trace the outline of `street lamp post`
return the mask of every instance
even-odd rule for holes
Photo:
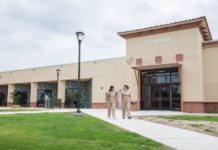
[[[78,41],[78,46],[79,44],[78,51],[78,77],[77,86],[78,90],[77,97],[77,113],[81,113],[80,108],[80,63],[81,59],[80,61],[81,57],[81,45],[82,41],[84,38],[85,34],[82,32],[76,32],[76,34]]]
[[[62,104],[60,103],[59,102],[59,96],[58,92],[59,86],[59,77],[61,70],[59,69],[56,70],[57,76],[57,102],[60,106]],[[58,107],[61,108],[61,106]]]

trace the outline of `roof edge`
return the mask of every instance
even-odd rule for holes
[[[202,42],[202,48],[204,49],[209,48],[218,47],[218,40],[213,40],[209,41],[206,41]]]
[[[212,38],[209,27],[207,21],[206,17],[204,16],[200,17],[187,20],[180,21],[166,24],[154,26],[138,29],[131,30],[127,31],[119,32],[117,34],[125,39],[133,38],[137,37],[144,36],[161,33],[175,31],[190,28],[199,27],[200,30],[203,38],[205,41],[210,40],[212,40]]]

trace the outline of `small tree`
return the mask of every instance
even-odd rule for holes
[[[19,102],[21,98],[21,94],[20,96],[17,92],[11,92],[10,95],[11,99],[12,99],[14,104],[17,105]]]
[[[73,102],[77,101],[77,92],[75,91],[67,91],[67,93],[66,93],[69,101],[70,107],[72,106]]]
[[[73,91],[74,92],[70,92],[68,93],[69,99],[71,102],[78,100],[77,99],[77,92]]]

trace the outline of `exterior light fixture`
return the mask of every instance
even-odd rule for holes
[[[84,40],[85,34],[82,32],[76,32],[76,34],[78,41],[78,73],[77,88],[78,88],[77,91],[78,89],[77,93],[78,91],[77,96],[77,113],[81,113],[80,108],[80,99],[81,95],[80,86],[80,69],[81,55],[81,45],[83,38]]]

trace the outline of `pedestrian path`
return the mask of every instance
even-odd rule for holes
[[[143,136],[171,147],[175,148],[179,150],[218,150],[218,138],[216,137],[211,136],[191,131],[160,124],[137,119],[130,119],[132,120],[125,119],[121,119],[121,111],[117,111],[117,119],[108,119],[106,116],[106,110],[102,109],[84,109],[83,112],[100,119],[120,127],[125,129],[139,134]],[[183,115],[187,113],[179,113],[179,115]],[[173,111],[171,115],[174,115]],[[138,113],[133,113],[136,114]]]

